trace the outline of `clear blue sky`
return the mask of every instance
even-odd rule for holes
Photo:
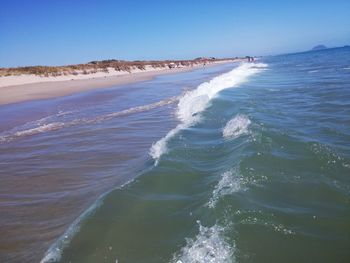
[[[28,65],[59,65],[85,62],[110,58],[131,60],[144,59],[183,59],[201,56],[219,56],[266,55],[307,50],[318,44],[324,44],[328,46],[339,46],[350,44],[350,0],[314,0],[286,1],[262,0],[256,1],[244,0],[168,0],[158,1],[146,0],[142,1],[130,0],[120,1],[40,0],[1,0],[0,7],[0,67],[10,67]]]

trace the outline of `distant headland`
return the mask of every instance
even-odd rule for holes
[[[310,50],[314,51],[327,49],[328,48],[324,45],[318,45],[314,47]]]

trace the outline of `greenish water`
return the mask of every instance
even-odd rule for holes
[[[88,210],[79,217],[59,240],[52,245],[45,255],[43,262],[130,262],[134,263],[155,262],[264,262],[350,262],[350,48],[340,48],[320,51],[268,57],[254,63],[228,66],[217,72],[194,72],[186,77],[187,92],[180,94],[179,89],[171,89],[178,80],[170,78],[162,93],[153,103],[157,104],[120,120],[127,126],[126,122],[136,120],[139,125],[152,124],[141,129],[131,128],[117,144],[114,140],[108,141],[108,147],[116,147],[124,142],[123,153],[146,152],[135,162],[125,161],[130,165],[123,170],[126,178],[136,178],[130,183],[106,193]],[[118,134],[110,131],[118,122],[110,119],[98,123],[84,122],[91,130],[92,141],[110,136],[117,141]],[[128,133],[130,138],[152,138],[153,142],[128,146]],[[165,107],[169,107],[165,114],[158,112]],[[67,137],[74,127],[66,129]],[[199,84],[198,79],[209,82]],[[95,188],[100,184],[96,177]]]
[[[350,55],[349,48],[345,48],[267,58],[253,65],[242,65],[184,95],[180,100],[176,113],[180,124],[152,146],[150,153],[153,158],[147,161],[136,180],[122,188],[110,192],[95,211],[82,219],[79,230],[64,247],[60,262],[146,262],[349,262],[350,258]]]

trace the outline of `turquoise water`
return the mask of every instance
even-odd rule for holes
[[[124,178],[135,178],[130,182],[112,191],[112,184],[103,188],[106,194],[101,197],[73,223],[45,254],[43,262],[183,262],[350,262],[350,47],[270,57],[249,64],[227,65],[217,70],[195,72],[179,77],[165,77],[152,103],[159,103],[121,119],[108,119],[98,123],[90,122],[78,126],[80,130],[87,124],[92,134],[86,133],[86,141],[91,135],[96,147],[96,140],[112,135],[114,140],[109,140],[108,147],[121,147],[126,155],[131,153],[140,154],[136,162],[126,159],[129,166],[124,169]],[[134,120],[145,129],[138,129],[134,126],[118,141],[118,132],[112,128]],[[128,133],[142,138],[142,146],[128,142]],[[70,134],[75,127],[69,126],[53,132]],[[5,138],[13,143],[16,139],[12,133]],[[95,179],[93,187],[99,187],[99,180]]]
[[[335,49],[266,58],[254,64],[241,65],[186,94],[180,99],[175,114],[180,124],[152,146],[150,153],[152,157],[146,162],[137,179],[124,187],[110,192],[95,211],[82,219],[79,231],[71,239],[68,235],[59,262],[349,262],[350,256],[350,48]]]

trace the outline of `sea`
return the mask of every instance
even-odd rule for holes
[[[0,106],[0,262],[143,263],[154,262],[185,263],[214,263],[329,262],[350,263],[350,46],[292,54],[262,57],[253,62],[231,63],[201,68],[188,72],[160,76],[148,81],[81,93],[59,98],[26,102]]]

